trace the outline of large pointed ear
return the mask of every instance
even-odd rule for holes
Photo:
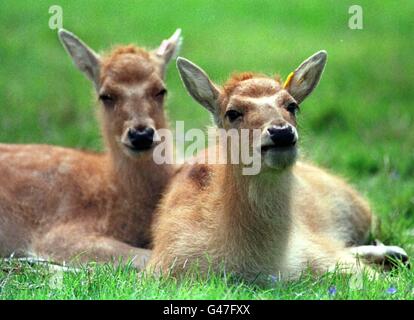
[[[327,58],[327,52],[323,50],[316,53],[307,59],[293,72],[289,75],[284,85],[284,89],[286,89],[295,99],[299,103],[303,101],[316,87],[321,77],[323,71],[326,64]]]
[[[186,88],[192,97],[198,102],[206,108],[212,113],[217,125],[218,123],[219,117],[217,100],[220,94],[219,90],[211,81],[206,73],[199,67],[190,61],[182,57],[178,57],[177,62],[177,66],[182,80]]]
[[[181,29],[177,29],[175,32],[169,39],[163,40],[159,47],[155,50],[155,54],[159,57],[164,60],[164,64],[167,65],[170,61],[172,58],[177,57],[181,47],[183,39],[181,33]]]
[[[76,36],[72,33],[64,29],[60,29],[58,32],[59,38],[64,47],[72,59],[77,68],[85,74],[94,84],[96,89],[98,89],[99,85],[100,63],[100,59],[98,54],[91,49],[82,41]]]

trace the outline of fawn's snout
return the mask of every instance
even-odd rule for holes
[[[288,123],[281,125],[271,125],[266,128],[262,134],[261,149],[262,156],[266,164],[270,167],[282,169],[293,164],[295,162],[297,154],[297,146],[298,136],[296,128],[292,125]]]
[[[273,146],[276,147],[280,148],[291,147],[295,145],[297,141],[297,138],[296,129],[290,125],[280,126],[276,126],[274,125],[267,128],[267,131],[269,135],[270,139],[273,143]]]
[[[128,131],[128,138],[132,147],[137,150],[146,150],[151,148],[153,144],[154,138],[154,134],[155,132],[153,128],[149,127],[138,127],[134,128],[130,128]]]
[[[148,150],[152,148],[154,144],[155,131],[152,127],[146,126],[137,126],[135,127],[131,127],[127,129],[122,140],[125,147],[132,151],[137,152]]]

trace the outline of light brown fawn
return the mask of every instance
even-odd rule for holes
[[[116,47],[111,53],[100,56],[74,35],[66,30],[59,30],[59,38],[77,67],[92,81],[99,99],[99,115],[107,152],[101,154],[47,145],[0,145],[0,176],[2,180],[0,187],[0,256],[5,257],[12,255],[21,256],[32,255],[57,262],[112,261],[133,259],[133,265],[140,269],[148,256],[150,243],[150,226],[154,210],[174,170],[172,166],[155,164],[151,155],[158,129],[168,127],[163,105],[167,90],[164,80],[167,64],[179,49],[181,38],[179,28],[170,39],[164,40],[157,50],[148,51],[132,45]]]
[[[243,164],[208,165],[200,163],[186,166],[172,181],[157,213],[153,228],[154,238],[154,247],[148,268],[162,273],[181,274],[196,264],[198,270],[205,274],[207,270],[224,271],[237,274],[248,280],[274,275],[284,279],[296,278],[305,270],[309,269],[317,273],[332,270],[338,265],[349,271],[357,268],[360,258],[362,263],[382,262],[387,254],[406,259],[406,254],[401,248],[388,246],[357,246],[365,242],[369,233],[372,216],[367,203],[349,186],[342,180],[313,165],[296,160],[298,140],[296,125],[296,114],[302,101],[311,93],[318,83],[325,65],[327,54],[321,50],[302,63],[289,77],[283,87],[278,78],[270,78],[260,74],[246,73],[233,76],[223,87],[213,84],[203,70],[186,59],[178,58],[177,65],[184,84],[193,98],[211,112],[217,126],[226,129],[246,130],[260,129],[261,134],[258,145],[250,145],[261,153],[262,166],[259,175],[242,175]]]

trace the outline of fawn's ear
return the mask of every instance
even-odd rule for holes
[[[167,65],[170,61],[173,58],[177,56],[180,50],[182,43],[183,39],[181,33],[181,29],[177,29],[173,35],[168,39],[167,40],[163,40],[159,47],[156,49],[155,53],[156,55],[164,60],[164,64]]]
[[[178,57],[177,62],[177,66],[182,80],[186,88],[192,97],[198,102],[210,111],[213,115],[217,124],[218,118],[218,109],[217,100],[220,94],[219,90],[211,81],[208,76],[201,68],[194,64],[190,61],[182,57]]]
[[[85,74],[94,84],[96,89],[99,87],[100,61],[99,55],[91,49],[82,41],[72,33],[64,29],[60,29],[58,32],[59,38],[64,47],[72,59],[77,68]]]
[[[303,101],[316,87],[321,77],[323,71],[326,64],[327,58],[327,52],[322,50],[316,53],[307,59],[293,72],[289,75],[284,85],[284,89],[286,89],[295,99],[299,103]]]

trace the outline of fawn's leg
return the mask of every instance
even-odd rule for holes
[[[353,273],[362,271],[364,269],[368,271],[373,276],[377,274],[372,267],[376,265],[387,271],[396,266],[396,262],[399,261],[409,266],[409,261],[407,253],[401,248],[397,246],[383,246],[367,245],[365,246],[349,247],[339,253],[337,260],[338,264],[343,267],[345,272]]]
[[[405,264],[408,264],[408,256],[404,249],[397,246],[373,245],[366,245],[364,246],[350,247],[349,250],[351,254],[355,257],[364,261],[365,263],[373,265],[378,265],[383,266],[386,270],[390,269],[394,265],[396,261],[400,261]]]
[[[106,236],[95,233],[88,233],[82,227],[70,226],[60,226],[55,228],[40,238],[34,241],[33,246],[33,250],[36,255],[60,263],[78,264],[90,262],[112,262],[116,264],[125,264],[129,262],[138,270],[142,270],[146,265],[149,259],[151,252],[150,250],[134,247],[128,244]]]
[[[357,274],[365,270],[374,278],[377,273],[372,267],[376,265],[388,270],[392,268],[397,260],[402,262],[408,265],[408,257],[406,252],[401,248],[396,246],[372,245],[349,247],[341,247],[341,243],[334,243],[331,239],[323,238],[314,238],[307,245],[308,260],[313,268],[321,272],[339,270],[345,273]]]

